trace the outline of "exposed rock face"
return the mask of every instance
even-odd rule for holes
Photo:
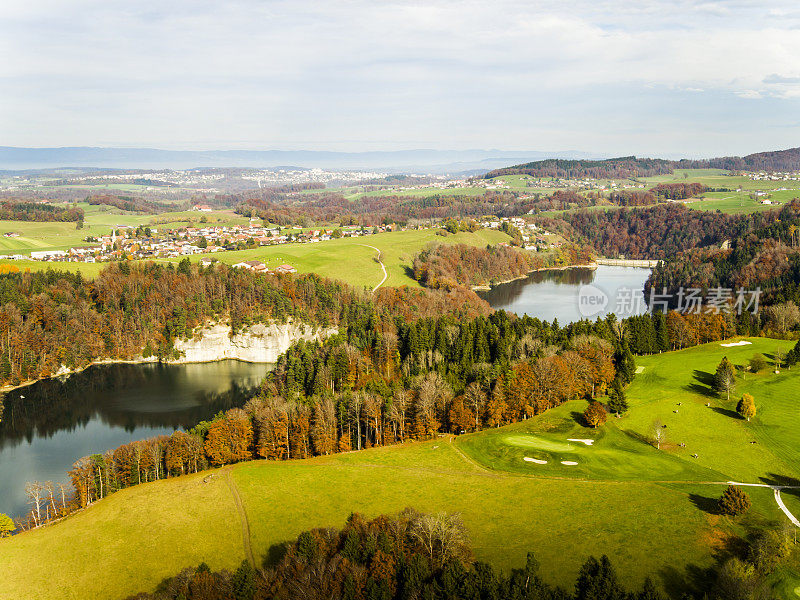
[[[219,324],[207,326],[196,332],[193,338],[186,340],[176,340],[175,349],[182,353],[181,358],[173,362],[185,363],[194,362],[206,362],[227,359],[235,359],[247,362],[260,363],[275,363],[278,357],[288,349],[291,344],[302,339],[307,341],[324,339],[338,331],[334,329],[314,329],[308,325],[291,323],[281,324],[257,324],[243,330],[231,338],[229,325]]]

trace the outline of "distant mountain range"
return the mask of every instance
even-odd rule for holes
[[[12,171],[62,168],[183,169],[210,167],[253,168],[272,168],[289,165],[299,167],[344,170],[372,170],[395,173],[480,173],[509,164],[549,158],[579,159],[593,157],[589,154],[573,151],[549,152],[531,151],[475,150],[418,150],[358,152],[255,150],[183,151],[137,148],[72,147],[45,148],[0,147],[0,170]]]
[[[639,158],[632,156],[599,160],[550,158],[492,170],[485,174],[485,179],[503,175],[523,174],[535,177],[583,178],[615,178],[644,177],[670,173],[677,168],[711,168],[748,171],[800,172],[800,147],[784,150],[755,153],[742,157],[722,157],[703,160],[692,160],[688,159],[674,160]]]

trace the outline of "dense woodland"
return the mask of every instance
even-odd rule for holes
[[[184,570],[159,584],[155,592],[138,594],[128,600],[413,600],[664,600],[664,596],[648,576],[639,590],[630,591],[623,586],[611,561],[607,556],[587,558],[579,570],[572,590],[546,584],[548,565],[542,566],[531,551],[527,554],[523,567],[504,573],[483,562],[475,561],[466,531],[458,515],[420,513],[409,507],[398,515],[383,515],[370,520],[358,514],[351,514],[343,529],[315,529],[301,533],[296,539],[275,548],[258,568],[245,561],[233,572],[225,571],[212,572],[205,564]],[[740,540],[737,549],[721,552],[714,567],[702,571],[695,580],[683,582],[671,596],[683,600],[746,600],[770,597],[767,579],[791,553],[792,540],[790,531],[767,530],[746,540]]]
[[[75,207],[66,208],[45,203],[13,200],[0,200],[0,220],[48,222],[75,222],[82,226],[84,219],[84,213],[82,209]]]
[[[25,380],[52,375],[62,368],[78,369],[100,359],[130,360],[140,356],[167,359],[173,357],[174,339],[189,336],[194,328],[211,320],[229,320],[234,332],[251,323],[272,320],[283,322],[293,319],[315,325],[335,327],[365,310],[375,310],[363,294],[343,284],[310,275],[295,278],[277,275],[256,275],[222,265],[206,268],[190,265],[187,259],[179,265],[148,263],[144,264],[114,263],[103,270],[95,280],[86,280],[79,274],[57,271],[30,273],[9,273],[0,275],[0,383],[17,384]]]
[[[651,192],[659,197],[670,200],[682,200],[694,197],[706,191],[707,186],[697,183],[661,183],[652,188]]]
[[[579,238],[591,244],[602,256],[641,259],[664,259],[689,249],[714,245],[719,246],[723,241],[739,238],[789,215],[794,219],[800,211],[800,205],[793,205],[780,212],[772,211],[742,215],[731,215],[693,210],[681,204],[671,203],[647,208],[608,210],[579,211],[562,215],[561,219],[570,225]]]
[[[508,246],[488,246],[484,248],[462,244],[450,245],[439,244],[430,246],[416,255],[413,260],[413,277],[422,285],[429,288],[449,290],[457,286],[471,287],[508,281],[528,274],[533,270],[561,266],[587,264],[591,262],[592,256],[587,250],[569,245],[549,253],[534,253]]]
[[[725,248],[716,247],[694,248],[675,254],[655,268],[646,285],[646,293],[651,287],[661,293],[664,288],[673,293],[681,286],[699,288],[705,293],[709,288],[750,289],[760,288],[763,292],[761,304],[800,303],[800,203],[796,200],[776,211],[740,218],[739,234],[731,237],[729,247]]]
[[[364,196],[357,202],[352,202],[339,192],[326,192],[311,194],[277,194],[259,191],[245,193],[238,201],[236,211],[245,216],[256,216],[280,225],[299,224],[310,222],[338,222],[344,225],[374,226],[391,223],[406,223],[413,220],[422,221],[441,220],[452,218],[480,217],[486,215],[511,216],[525,213],[533,207],[533,200],[520,200],[516,193],[508,192],[488,191],[480,196],[442,193],[429,196],[420,196],[393,194]]]
[[[708,160],[708,167],[737,171],[764,171],[795,172],[800,171],[800,147],[786,150],[756,153],[742,157],[725,157]]]

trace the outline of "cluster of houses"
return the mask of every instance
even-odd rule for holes
[[[285,274],[298,272],[292,265],[284,264],[280,265],[273,270],[271,270],[262,262],[257,260],[241,261],[233,265],[234,268],[238,268],[258,273],[264,273]],[[201,265],[205,266],[209,266],[214,262],[210,259],[205,258],[201,260]]]
[[[742,173],[751,180],[758,181],[800,181],[800,173],[792,172],[766,172],[763,171],[755,173]]]
[[[534,251],[542,251],[561,247],[563,243],[560,239],[553,239],[554,235],[533,223],[528,222],[524,219],[519,217],[503,217],[498,219],[488,220],[481,222],[482,227],[488,229],[500,229],[503,223],[508,223],[520,231],[524,249]]]
[[[0,259],[22,260],[27,259],[52,262],[83,262],[90,263],[112,261],[126,258],[135,260],[182,257],[197,254],[214,253],[261,246],[291,243],[316,243],[330,240],[335,237],[358,237],[397,229],[395,225],[386,225],[374,228],[363,228],[359,226],[347,226],[337,229],[315,229],[287,234],[279,228],[257,225],[252,222],[247,226],[223,226],[189,227],[178,230],[165,232],[160,236],[157,229],[148,229],[149,236],[141,236],[142,229],[121,225],[116,227],[110,234],[95,238],[87,238],[93,245],[78,246],[65,250],[48,250],[34,251],[27,255],[0,255]]]

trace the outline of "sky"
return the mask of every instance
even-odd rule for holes
[[[582,1],[380,2],[370,1],[144,0],[4,0],[0,12],[0,145],[38,147],[69,146],[151,147],[169,149],[301,149],[355,151],[417,149],[575,150],[609,156],[618,155],[706,157],[800,146],[800,5],[795,1]]]

